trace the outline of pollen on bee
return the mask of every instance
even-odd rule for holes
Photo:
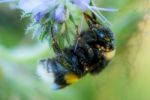
[[[96,24],[96,27],[99,28],[100,26],[100,24]]]

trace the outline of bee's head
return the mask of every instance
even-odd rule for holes
[[[95,33],[97,39],[95,40],[97,40],[96,43],[100,49],[104,50],[105,51],[110,51],[114,50],[114,37],[112,32],[109,28],[105,27],[96,27],[91,30]]]
[[[104,55],[104,57],[108,60],[110,60],[115,54],[115,45],[114,41],[115,41],[113,33],[109,28],[102,26],[98,24],[96,24],[87,32],[86,33],[84,36],[86,42],[87,41],[88,44],[92,47],[99,51],[100,54]]]

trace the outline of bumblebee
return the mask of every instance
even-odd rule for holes
[[[77,40],[77,45],[76,43],[72,46],[68,48],[66,48],[62,50],[59,47],[56,40],[54,39],[53,47],[57,57],[50,59],[41,60],[37,71],[41,78],[45,80],[50,80],[54,83],[52,88],[55,89],[60,89],[65,87],[71,84],[76,82],[81,78],[88,73],[92,74],[96,74],[98,73],[107,66],[108,63],[112,58],[115,54],[115,50],[114,41],[115,41],[113,32],[108,28],[104,26],[97,22],[94,15],[92,17],[89,15],[85,13],[84,12],[84,16],[88,25],[89,25],[89,30],[81,32],[81,34],[77,37],[76,42]]]

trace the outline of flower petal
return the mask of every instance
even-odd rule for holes
[[[37,13],[34,17],[35,21],[38,22],[45,16],[45,12],[41,12]]]
[[[66,19],[66,15],[67,17],[66,12],[66,11],[63,5],[61,5],[56,9],[54,17],[57,22],[61,23],[65,21]]]
[[[0,0],[0,3],[9,2],[15,1],[17,0]]]
[[[31,13],[36,14],[40,12],[48,10],[51,5],[55,3],[54,2],[57,0],[20,0],[19,4],[19,8],[28,13]]]
[[[90,4],[90,0],[72,0],[72,2],[78,6],[83,12],[87,10],[87,6],[86,8],[85,4],[89,5]]]

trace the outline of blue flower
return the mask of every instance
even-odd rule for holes
[[[100,19],[103,23],[109,23],[107,24],[111,25],[111,21],[110,23],[100,12],[101,11],[107,11],[112,12],[119,11],[117,9],[107,8],[103,8],[97,7],[95,3],[94,4],[94,0],[71,0],[73,4],[74,4],[79,7],[82,11],[83,12],[87,11],[88,10],[89,10],[97,16],[99,20]]]
[[[19,8],[23,10],[23,11],[27,13],[31,13],[35,15],[36,14],[40,12],[44,12],[48,10],[48,8],[57,0],[20,0],[19,3]]]
[[[26,14],[30,14],[31,19],[33,19],[33,23],[32,22],[31,27],[33,24],[33,29],[36,30],[37,26],[38,26],[38,31],[35,31],[35,33],[38,34],[45,34],[43,33],[47,32],[48,28],[45,28],[49,26],[50,25],[47,24],[51,24],[50,26],[52,27],[56,26],[54,24],[54,23],[57,24],[58,27],[56,28],[61,29],[61,23],[67,23],[67,22],[70,15],[74,17],[71,18],[73,18],[73,21],[77,21],[74,23],[77,25],[81,24],[78,22],[82,22],[82,13],[87,11],[89,10],[90,11],[95,14],[98,19],[99,19],[104,23],[112,24],[101,14],[100,10],[101,11],[117,11],[116,9],[106,8],[102,8],[98,7],[94,4],[94,0],[0,0],[0,3],[3,2],[15,1],[18,2],[18,9],[20,9]],[[40,24],[36,26],[34,27],[35,24]],[[72,19],[71,19],[68,20],[72,20]],[[81,13],[79,13],[80,11]],[[39,33],[36,33],[37,32]]]
[[[67,12],[64,6],[65,5],[59,5],[56,9],[54,15],[55,20],[60,23],[63,23],[67,18]]]
[[[41,12],[37,13],[34,17],[34,18],[36,22],[40,22],[40,21],[45,15],[45,13],[44,12]]]
[[[31,13],[33,17],[38,22],[46,15],[44,14],[51,13],[53,12],[50,10],[55,10],[54,14],[50,14],[54,16],[51,16],[57,21],[61,23],[61,22],[65,21],[66,17],[66,10],[64,8],[64,4],[63,6],[62,2],[59,2],[62,0],[20,0],[19,3],[19,8],[21,9],[26,13]]]
[[[0,3],[9,2],[15,1],[17,0],[0,0]]]
[[[19,2],[18,7],[18,8],[22,10],[26,13],[31,13],[33,18],[35,19],[35,21],[39,22],[45,15],[45,14],[54,12],[53,13],[55,14],[51,14],[54,19],[59,23],[62,23],[66,21],[67,19],[67,9],[71,9],[69,8],[65,8],[66,4],[66,3],[70,3],[72,5],[76,5],[76,7],[80,8],[82,12],[84,12],[88,10],[89,10],[95,14],[99,19],[105,23],[105,22],[110,23],[102,14],[97,11],[117,11],[116,9],[100,8],[95,5],[94,4],[93,0],[1,0],[0,2],[17,1]],[[92,4],[92,5],[89,4],[93,3]]]
[[[72,2],[73,3],[80,8],[83,12],[87,10],[88,8],[85,6],[88,5],[90,5],[90,0],[71,0]],[[85,4],[86,4],[87,5],[85,5]]]

